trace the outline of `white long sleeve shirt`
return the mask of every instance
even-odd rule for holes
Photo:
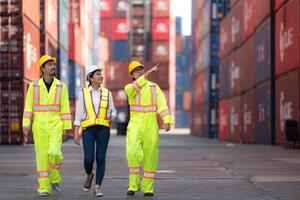
[[[80,126],[81,121],[86,118],[86,111],[83,98],[83,95],[82,90],[78,98],[78,103],[75,116],[74,125]],[[89,88],[92,94],[92,100],[94,107],[96,115],[98,114],[99,110],[99,105],[101,96],[101,91],[102,87],[98,88],[97,90],[93,88],[90,86]],[[117,113],[117,112],[114,106],[113,99],[111,92],[109,90],[109,100],[108,105],[107,116],[109,119],[114,118],[116,117]]]

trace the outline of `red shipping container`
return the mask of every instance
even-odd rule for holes
[[[287,1],[289,0],[275,0],[275,10],[279,9],[279,8]]]
[[[126,18],[127,12],[129,11],[129,7],[128,0],[113,0],[113,16],[118,17]]]
[[[196,87],[194,92],[195,94],[195,104],[196,106],[200,106],[203,101],[203,75],[201,72],[196,78],[194,82],[194,85],[198,87]]]
[[[219,112],[218,129],[218,139],[223,140],[229,140],[229,134],[230,136],[229,129],[230,122],[229,107],[229,100],[225,99],[226,100],[221,100],[219,103]]]
[[[242,123],[241,100],[241,96],[237,96],[232,98],[229,100],[229,114],[230,118],[229,122],[230,126],[229,131],[230,129],[230,138],[229,136],[230,141],[237,142],[241,142],[242,140],[241,134],[242,128]]]
[[[254,7],[255,1],[251,0],[243,0],[243,12],[242,10],[243,16],[243,39],[241,40],[245,41],[254,31]]]
[[[191,131],[192,135],[196,135],[198,136],[200,135],[202,131],[201,128],[202,128],[201,125],[201,118],[200,107],[199,106],[195,107],[192,111],[191,126]]]
[[[231,95],[240,94],[242,90],[242,84],[244,80],[242,79],[243,75],[242,76],[243,66],[244,62],[242,52],[243,54],[243,50],[244,49],[240,48],[238,49],[230,55],[229,68],[229,86],[230,92],[229,92]]]
[[[112,22],[112,39],[115,40],[127,40],[128,38],[128,25],[126,19],[126,18],[122,19],[113,19]]]
[[[69,49],[68,53],[69,60],[70,60],[74,61],[79,64],[82,64],[81,53],[81,33],[80,28],[78,24],[70,24],[68,25],[69,27]]]
[[[100,36],[105,37],[109,39],[111,39],[112,35],[112,19],[108,19],[105,18],[101,19],[100,26]]]
[[[169,42],[158,42],[154,41],[152,44],[152,62],[168,62],[169,60]]]
[[[170,35],[170,19],[168,18],[154,18],[152,22],[152,40],[156,40],[169,41]]]
[[[53,57],[56,57],[57,59],[58,49],[58,41],[53,39],[49,34],[45,34],[45,54],[49,55]]]
[[[271,0],[261,0],[257,1],[253,1],[255,2],[254,5],[254,21],[255,27],[256,27],[262,23],[270,14],[271,7],[270,9],[271,4]]]
[[[44,17],[45,22],[44,23],[45,27],[45,32],[48,32],[53,38],[53,39],[57,41],[58,39],[58,4],[57,6],[58,1],[56,0],[45,0],[44,14],[45,18]]]
[[[152,74],[149,78],[150,81],[154,82],[159,85],[159,87],[163,90],[168,90],[169,88],[169,63],[160,63],[159,72],[157,73]],[[145,63],[145,71],[149,70],[152,67],[157,63]]]
[[[232,49],[236,48],[237,47],[241,44],[243,37],[243,16],[243,6],[242,1],[239,1],[232,11],[231,18],[231,39]]]
[[[40,25],[40,0],[23,0],[22,2],[23,12],[30,20],[34,22],[34,23],[38,28]]]
[[[293,119],[298,121],[299,123],[299,70],[298,70],[291,72],[278,78],[275,83],[276,93],[276,129],[276,143],[278,144],[282,144],[282,145],[286,143],[285,130],[284,132],[285,122],[288,119]]]
[[[300,66],[299,58],[299,23],[300,25],[299,18],[299,6],[300,2],[297,0],[291,0],[281,9],[277,13],[275,19],[276,24],[275,37],[276,53],[275,51],[276,63],[276,77],[284,73],[296,68]]]
[[[127,96],[124,90],[122,89],[118,89],[120,90],[111,90],[111,91],[113,98],[114,106],[117,108],[125,108],[129,105],[128,104]]]
[[[139,17],[144,16],[145,10],[143,9],[145,8],[140,6],[138,7],[132,7],[132,15],[135,17]]]
[[[103,17],[112,17],[113,15],[113,4],[112,0],[101,0],[100,3],[100,15],[101,19]],[[99,22],[102,23],[102,22],[103,21]]]
[[[29,80],[33,81],[39,79],[40,75],[40,72],[38,64],[38,60],[40,56],[40,33],[38,28],[33,24],[24,16],[23,20],[24,26],[24,30],[23,28],[24,34],[24,46],[23,50],[24,60],[24,77]]]
[[[195,59],[195,74],[192,75],[195,76],[200,72],[202,71],[203,67],[203,58],[202,49],[200,45],[199,48],[195,49],[196,54],[194,55],[196,55],[194,59]]]
[[[241,0],[229,0],[229,8],[231,9]]]
[[[111,62],[113,63],[109,63],[106,65],[105,74],[105,85],[108,89],[113,90],[118,90],[124,88],[124,87],[129,81],[128,72],[127,63],[115,62]]]
[[[219,57],[222,58],[226,56],[230,51],[232,47],[231,38],[231,13],[230,13],[221,21],[220,26],[220,36],[219,53]]]
[[[193,29],[194,29],[193,32],[194,34],[195,32],[194,37],[194,42],[193,44],[195,49],[198,49],[201,41],[201,22],[200,17],[199,17],[195,19]]]
[[[170,0],[153,0],[152,15],[154,17],[169,17],[170,15]]]
[[[82,0],[69,0],[69,24],[80,24],[80,18],[81,6],[80,1]]]
[[[249,38],[243,46],[241,51],[242,51],[241,59],[243,64],[242,73],[242,91],[245,91],[254,86],[254,57],[253,59],[254,51],[254,37],[252,36],[253,37]]]
[[[254,90],[250,90],[250,91],[243,95],[242,98],[242,124],[243,122],[242,131],[242,141],[245,143],[253,143],[254,141],[254,129],[255,125],[254,116]]]

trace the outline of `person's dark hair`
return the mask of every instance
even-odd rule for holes
[[[91,84],[90,78],[93,77],[93,76],[97,71],[102,72],[99,70],[100,69],[96,70],[90,73],[88,79],[89,83],[88,87],[92,85]]]

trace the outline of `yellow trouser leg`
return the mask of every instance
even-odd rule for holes
[[[143,169],[144,169],[142,181],[141,188],[144,193],[148,193],[149,192],[153,193],[154,187],[154,181],[155,173],[157,169],[158,159],[158,130],[156,120],[155,123],[151,123],[146,129],[148,131],[143,134]]]
[[[126,143],[126,155],[128,163],[129,173],[129,183],[128,190],[137,191],[139,190],[140,180],[140,170],[139,172],[140,164],[141,160],[143,156],[141,139],[140,138],[138,134],[139,134],[137,129],[131,128],[129,127],[135,127],[133,126],[129,126],[127,130]]]
[[[63,160],[63,156],[61,151],[62,139],[62,130],[57,131],[53,130],[49,133],[50,137],[49,138],[49,152],[48,150],[49,159],[50,179],[50,183],[60,183],[61,181],[60,171],[61,164]]]
[[[48,151],[49,147],[48,140],[48,135],[46,131],[41,129],[40,130],[35,127],[38,125],[33,125],[34,144],[36,157],[36,160],[37,174],[39,185],[38,189],[37,189],[39,193],[42,192],[49,192],[50,194],[51,188],[51,187],[49,179],[49,170]]]

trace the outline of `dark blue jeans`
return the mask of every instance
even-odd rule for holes
[[[95,146],[96,148],[96,161],[97,165],[96,170],[96,184],[97,184],[101,185],[105,172],[105,166],[106,154],[109,141],[110,137],[110,129],[107,127],[98,125],[96,126],[89,127],[84,130],[83,131],[82,137],[84,152],[84,166],[85,170],[88,175],[92,173],[93,169],[93,165],[95,158]]]

